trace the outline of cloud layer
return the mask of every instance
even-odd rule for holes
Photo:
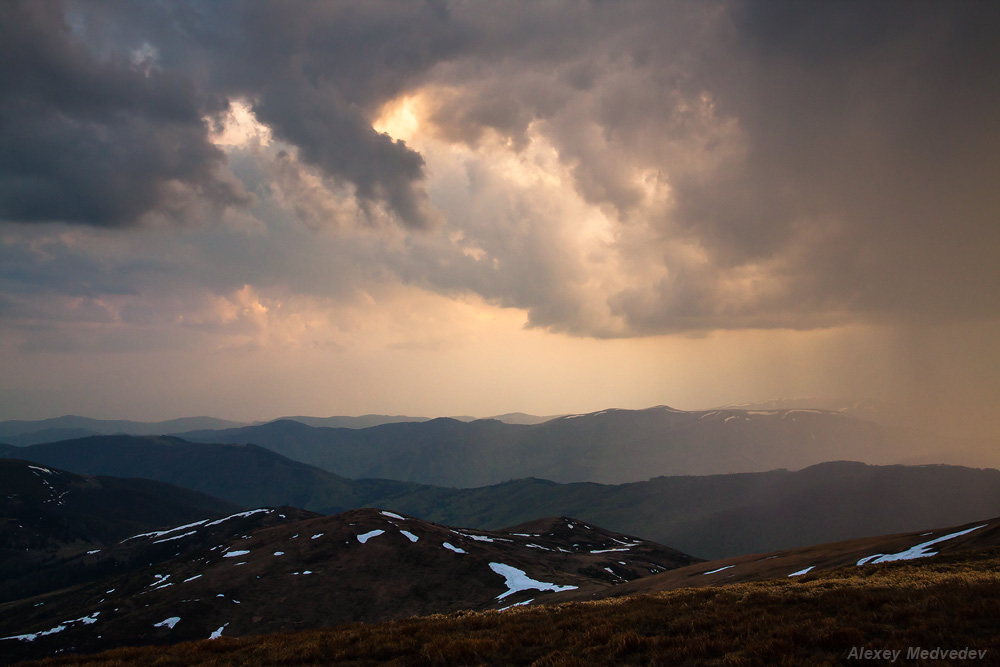
[[[394,285],[525,310],[529,326],[580,336],[607,338],[746,329],[814,329],[863,323],[913,326],[989,320],[1000,316],[1000,187],[1000,88],[996,84],[1000,9],[990,3],[515,3],[277,2],[79,3],[7,2],[0,9],[0,228],[3,235],[0,317],[17,330],[110,311],[68,307],[75,298],[115,304],[113,322],[187,326],[203,304],[245,293],[338,309]],[[248,120],[241,130],[232,123],[237,110]]]

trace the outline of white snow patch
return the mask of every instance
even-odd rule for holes
[[[235,551],[228,552],[223,555],[224,558],[236,557],[245,555],[251,552],[248,550],[237,550]]]
[[[168,627],[168,629],[172,629],[181,619],[180,617],[171,617],[153,625],[153,627]]]
[[[527,605],[533,602],[533,598],[528,600],[512,604],[501,608],[496,611],[504,611],[511,608],[519,606]]]
[[[405,517],[399,515],[388,511],[383,510],[380,513],[385,516],[401,520],[406,520]]]
[[[731,420],[733,419],[737,419],[740,417],[737,415],[731,415],[733,416],[726,417],[723,421],[723,423],[727,423]]]
[[[43,467],[39,466],[37,466],[29,465],[28,468],[35,470],[40,471],[47,474],[54,474],[53,471]]]
[[[216,520],[206,524],[206,527],[216,525],[232,519],[246,517],[259,513],[271,513],[275,510],[263,508],[238,513],[222,518]]]
[[[92,555],[97,553],[101,551],[101,549],[94,549],[96,550],[87,551],[86,554],[88,555]]]
[[[325,534],[323,533],[317,533],[319,534],[314,534],[310,539],[314,540],[319,538],[323,536]]]
[[[489,566],[494,572],[504,577],[508,591],[497,596],[498,600],[523,590],[533,590],[558,592],[577,589],[577,586],[569,585],[562,586],[535,580],[528,577],[524,571],[509,565],[495,562],[491,562]]]
[[[570,419],[582,417],[587,416],[583,414],[575,414],[573,415],[568,415],[563,418],[569,420]]]
[[[227,627],[229,623],[228,622],[216,630],[211,633],[208,639],[212,640],[220,638],[225,627]]]
[[[495,541],[494,539],[486,536],[477,535],[462,533],[455,531],[458,534],[476,541],[487,542],[491,543]]]
[[[12,639],[31,642],[40,637],[58,633],[66,629],[66,626],[62,624],[45,631],[20,635],[11,636],[0,638],[0,641]]]
[[[703,573],[704,575],[708,575],[713,574],[735,567],[735,565],[729,565],[714,570]]]
[[[414,543],[418,541],[419,537],[412,533],[408,531],[404,530],[400,530],[399,532],[406,536],[410,541]]]
[[[593,554],[614,552],[627,551],[633,546],[638,546],[635,544],[624,547],[596,550],[592,550],[589,552]]]
[[[378,529],[357,536],[358,541],[363,544],[367,542],[370,538],[376,537],[384,533],[386,531]]]
[[[273,555],[276,556],[281,556],[285,554],[285,552],[281,551],[275,551]]]
[[[874,564],[927,557],[936,555],[936,552],[929,551],[928,547],[941,542],[970,533],[974,531],[987,526],[989,524],[982,524],[982,525],[942,536],[937,538],[914,546],[907,550],[892,554],[877,554],[874,556],[861,559],[857,564],[862,565],[868,563]]]
[[[799,576],[806,574],[816,566],[810,566],[803,569],[793,573],[789,574],[788,577],[792,577]]]
[[[206,519],[161,531],[156,531],[135,535],[121,541],[123,542],[144,537],[158,537],[190,528],[200,526],[205,523]]]
[[[169,537],[164,538],[154,541],[153,544],[156,544],[168,541],[180,539],[188,536],[196,534],[197,531],[190,531],[180,535]]]
[[[466,551],[460,548],[454,546],[447,542],[446,542],[441,545],[445,548],[450,550],[456,553],[463,554],[467,553]]]
[[[158,586],[162,584],[168,579],[170,578],[171,574],[162,575],[164,574],[154,574],[154,579],[156,580],[147,586],[153,587],[154,586]]]
[[[879,553],[862,558],[857,562],[856,566],[861,566],[866,564],[884,555],[885,554]]]
[[[189,579],[184,579],[182,583],[186,583],[197,579],[203,576],[202,574],[198,574],[188,578]]]

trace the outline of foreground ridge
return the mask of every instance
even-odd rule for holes
[[[850,664],[851,655],[873,658],[892,652],[915,661],[975,653],[988,663],[1000,656],[1000,635],[996,631],[1000,594],[1000,548],[984,551],[863,567],[849,567],[824,574],[634,596],[616,599],[521,608],[500,612],[464,612],[366,625],[358,624],[314,631],[180,644],[166,648],[122,648],[98,655],[55,658],[32,664],[49,666],[134,665],[267,665],[387,664],[408,665],[458,664],[513,665],[683,664],[768,664],[782,658],[790,664]]]

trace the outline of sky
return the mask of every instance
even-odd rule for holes
[[[687,410],[784,397],[829,396],[891,400],[954,433],[1000,435],[1000,40],[1000,4],[982,2],[265,2],[14,2],[0,3],[0,418],[36,419],[64,414],[152,420],[204,414],[245,421],[294,414],[488,415],[516,411],[545,414],[670,405]]]

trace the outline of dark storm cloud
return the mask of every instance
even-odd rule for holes
[[[222,102],[199,94],[184,78],[154,70],[144,70],[120,56],[99,59],[74,38],[58,3],[5,3],[0,8],[0,218],[18,222],[63,221],[102,226],[134,225],[142,215],[153,212],[176,214],[181,204],[178,192],[188,190],[222,207],[243,202],[247,199],[238,183],[220,173],[225,156],[209,142],[201,114],[221,108]]]
[[[682,178],[674,183],[678,206],[673,222],[703,242],[721,269],[751,262],[771,262],[786,286],[781,296],[757,313],[777,324],[810,326],[809,312],[820,315],[838,312],[854,317],[905,316],[932,319],[1000,315],[996,249],[1000,247],[1000,131],[1000,43],[994,38],[1000,22],[1000,7],[982,3],[784,3],[736,4],[733,14],[734,36],[731,67],[704,75],[720,115],[737,118],[747,143],[747,153],[708,179]],[[638,328],[661,329],[670,317],[669,308],[655,313],[649,321],[624,307]]]
[[[560,24],[532,5],[495,20],[483,52],[502,53],[495,68],[455,67],[435,73],[444,84],[473,91],[447,100],[434,116],[445,136],[475,145],[488,129],[508,137],[515,148],[524,144],[530,127],[553,143],[585,200],[611,208],[618,220],[621,238],[639,238],[636,225],[648,227],[634,257],[621,245],[623,260],[648,261],[648,248],[659,248],[664,277],[608,295],[607,304],[631,335],[718,328],[773,327],[812,328],[852,322],[935,321],[1000,316],[1000,272],[996,259],[1000,241],[1000,41],[1000,5],[975,2],[933,3],[752,2],[746,3],[574,5]],[[638,169],[654,174],[670,191],[670,203],[657,210],[647,205],[634,177]],[[560,330],[578,330],[578,323],[542,318],[537,323]],[[670,244],[683,243],[703,254],[703,262],[693,262]],[[534,275],[547,279],[551,267],[538,265]],[[552,288],[547,298],[562,299],[564,291]],[[575,46],[558,38],[575,34]]]

